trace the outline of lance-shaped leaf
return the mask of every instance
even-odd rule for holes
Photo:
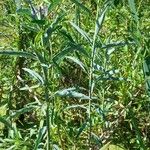
[[[72,22],[69,23],[83,36],[92,46],[92,40],[85,31],[84,31],[78,26],[74,23]]]
[[[143,71],[146,82],[146,89],[150,97],[150,91],[149,93],[150,89],[150,57],[146,57],[148,58],[145,58],[145,60],[143,64]]]
[[[58,53],[53,57],[53,61],[56,63],[57,62],[58,64],[61,60],[62,59],[69,53],[71,52],[71,53],[75,51],[76,50],[82,53],[87,56],[88,56],[88,55],[84,48],[78,44],[74,43],[69,43],[68,46]]]
[[[88,108],[83,105],[72,105],[70,106],[69,106],[65,108],[64,109],[64,110],[68,109],[72,109],[76,108],[79,109],[80,108],[88,110],[86,109]]]
[[[9,116],[8,118],[10,119],[20,116],[22,114],[27,113],[25,112],[30,112],[34,109],[37,108],[37,104],[36,106],[34,105],[29,105],[21,109],[17,110],[10,115]]]
[[[47,127],[45,126],[42,128],[40,128],[37,139],[36,138],[34,150],[37,150],[41,142],[43,137],[46,132]]]
[[[21,8],[17,10],[17,13],[20,15],[26,15],[31,17],[31,11],[28,9],[23,9]]]
[[[33,54],[29,52],[18,51],[8,50],[0,50],[0,55],[16,56],[25,57],[27,58],[36,59],[36,56]]]
[[[84,65],[81,61],[74,57],[68,56],[64,57],[68,59],[69,59],[78,65],[85,71],[85,69]]]
[[[56,7],[63,1],[61,0],[54,0],[53,2],[52,0],[49,6],[48,11],[51,11]]]
[[[138,16],[135,5],[135,1],[133,0],[128,0],[129,5],[133,19],[137,22],[138,22],[138,18],[139,20]]]
[[[55,93],[56,96],[65,97],[69,97],[83,99],[89,99],[89,96],[87,96],[84,94],[77,91],[76,92],[76,88],[70,88],[66,89],[60,90]]]
[[[44,84],[44,80],[43,79],[39,74],[32,70],[27,68],[23,68],[23,70],[25,70],[27,72],[37,80],[42,84]]]
[[[82,123],[84,124],[80,127],[78,132],[77,133],[76,138],[78,138],[86,127],[87,126],[87,122],[84,122],[86,123]]]
[[[90,14],[91,14],[91,11],[84,5],[78,0],[71,0],[71,1],[81,8],[83,10]]]
[[[105,17],[105,14],[107,10],[108,6],[108,3],[102,11],[100,10],[98,14],[97,20],[96,21],[95,28],[94,39],[96,39],[96,37],[99,31],[102,27],[103,22]]]
[[[113,42],[102,46],[103,49],[106,49],[107,47],[107,49],[115,47],[120,47],[128,45],[135,45],[135,44],[134,40],[133,42],[129,42],[119,41],[117,42]]]
[[[5,118],[0,116],[0,122],[7,126],[9,128],[13,129],[13,128],[9,121],[5,119]]]

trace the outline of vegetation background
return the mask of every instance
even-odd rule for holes
[[[148,0],[80,0],[12,0],[1,0],[0,3],[0,103],[0,150],[40,150],[44,149],[63,150],[82,150],[86,149],[97,150],[120,150],[146,150],[150,149],[150,103],[148,95],[150,81],[149,77],[150,59],[149,52],[150,44],[150,1]]]

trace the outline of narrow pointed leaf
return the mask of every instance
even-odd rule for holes
[[[78,0],[71,0],[71,1],[81,8],[83,10],[90,14],[91,14],[91,11],[84,5]]]
[[[76,139],[77,138],[78,138],[86,127],[87,123],[86,121],[85,123],[82,124],[84,125],[82,125],[77,133]]]
[[[14,118],[20,116],[22,114],[23,114],[27,112],[30,112],[34,109],[38,107],[33,105],[29,105],[21,109],[17,110],[11,114],[8,118],[11,118],[9,119]]]
[[[117,42],[113,42],[102,46],[103,49],[110,48],[123,46],[130,45],[135,45],[135,42],[128,42],[121,41]]]
[[[135,1],[133,0],[128,0],[129,5],[131,12],[132,15],[134,20],[137,22],[138,22],[138,18],[139,20],[138,16],[135,5]]]
[[[69,23],[83,36],[90,44],[92,44],[92,40],[85,31],[84,31],[78,26],[74,23],[72,22]]]
[[[9,128],[13,129],[12,125],[3,117],[0,116],[0,122],[7,126]]]
[[[42,84],[44,84],[44,80],[43,79],[39,74],[32,70],[27,68],[23,68],[23,70],[25,70],[27,72],[37,80]]]
[[[0,55],[16,56],[25,57],[27,58],[36,59],[36,56],[33,54],[29,52],[18,51],[8,50],[0,50]]]
[[[65,57],[69,52],[74,50],[75,49],[69,46],[65,48],[60,52],[54,56],[53,60],[54,62],[58,62],[59,63],[61,59]]]
[[[64,57],[68,59],[69,59],[80,66],[85,72],[85,68],[84,65],[81,61],[74,57],[68,56]]]
[[[101,9],[98,15],[98,17],[96,21],[95,30],[94,38],[96,38],[97,35],[99,31],[102,27],[102,26],[105,16],[106,10],[107,12],[108,5],[106,5],[106,8],[105,6],[104,11],[103,9],[101,13]]]
[[[73,88],[70,88],[66,89],[60,90],[55,93],[56,96],[65,97],[69,97],[83,99],[89,99],[89,97],[82,93],[75,91],[77,89]]]
[[[26,15],[31,17],[31,13],[30,9],[23,9],[21,8],[17,10],[17,13],[20,15]]]
[[[48,11],[51,11],[60,4],[61,1],[62,3],[62,0],[54,0],[50,5],[48,9]]]
[[[58,53],[53,57],[53,60],[56,64],[56,62],[59,63],[67,54],[72,53],[76,50],[80,52],[88,57],[88,53],[86,52],[84,48],[81,48],[83,47],[75,43],[69,43],[68,46]]]
[[[36,138],[34,150],[37,150],[41,142],[43,137],[46,132],[47,127],[46,126],[42,128],[40,128],[37,139]]]

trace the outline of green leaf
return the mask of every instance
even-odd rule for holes
[[[20,116],[22,114],[27,113],[25,112],[30,112],[34,109],[37,108],[37,105],[27,105],[29,106],[25,106],[24,108],[17,110],[10,115],[9,116],[8,118],[10,119],[13,118]]]
[[[34,42],[36,46],[37,47],[41,45],[44,31],[42,30],[40,30],[36,36],[34,40]]]
[[[47,128],[45,125],[43,128],[40,128],[37,139],[36,138],[34,150],[37,150],[39,145],[40,145],[41,142],[43,137],[46,132]]]
[[[27,72],[37,80],[43,85],[44,84],[44,80],[43,79],[39,74],[32,70],[27,68],[23,68],[23,70],[25,70]]]
[[[51,11],[56,7],[63,1],[61,0],[55,0],[52,2],[51,3],[49,6],[48,11]]]
[[[16,56],[25,57],[27,58],[36,59],[36,57],[33,53],[20,51],[6,50],[0,50],[0,55]]]
[[[150,91],[149,93],[150,89],[150,57],[146,57],[148,58],[145,58],[143,65],[143,71],[146,82],[146,89],[149,95],[150,95]]]
[[[85,123],[83,123],[81,127],[80,127],[78,132],[77,133],[76,138],[78,138],[86,127],[87,123],[86,121]]]
[[[85,69],[84,65],[81,61],[74,57],[68,56],[64,57],[68,59],[69,59],[78,65],[85,71]]]
[[[110,142],[109,142],[103,146],[100,150],[126,150],[116,145],[110,144]]]
[[[89,9],[80,2],[78,1],[80,0],[71,0],[71,1],[81,8],[83,10],[90,14],[91,14],[91,13],[90,9]]]
[[[77,50],[87,56],[88,56],[88,55],[84,48],[83,48],[79,45],[75,43],[69,43],[68,46],[61,51],[53,57],[53,60],[55,64],[56,62],[59,63],[68,53],[72,53],[76,50]]]
[[[79,108],[86,109],[87,111],[87,108],[83,105],[73,105],[69,106],[63,109],[66,110],[66,109]]]
[[[70,36],[70,32],[69,34],[65,29],[61,29],[59,32],[70,41],[70,42],[75,43],[71,35]]]
[[[82,46],[81,44],[71,43],[69,43],[70,46],[79,52],[83,54],[87,57],[89,58],[89,54],[87,52]]]
[[[134,19],[137,23],[139,19],[138,16],[135,5],[135,1],[133,0],[128,0],[129,5],[133,19]]]
[[[17,13],[20,15],[24,15],[31,16],[31,13],[30,9],[23,9],[21,8],[17,10]]]
[[[0,116],[0,122],[7,126],[9,128],[13,129],[12,125],[8,122],[10,121],[8,121],[3,117]]]
[[[117,49],[113,48],[108,48],[107,51],[107,55],[110,55]]]
[[[94,39],[96,39],[96,37],[99,31],[102,27],[103,21],[104,23],[105,14],[108,8],[108,5],[106,5],[104,9],[102,11],[100,10],[98,14],[97,20],[96,21],[95,28]]]
[[[85,31],[84,31],[78,26],[74,23],[72,22],[69,23],[83,36],[92,46],[92,40]]]
[[[85,94],[77,92],[76,90],[75,92],[76,88],[70,88],[66,89],[60,90],[56,92],[55,93],[56,96],[65,97],[79,98],[82,99],[89,99],[89,96],[86,96]]]
[[[43,38],[43,42],[46,47],[50,46],[49,45],[49,40],[53,32],[61,28],[61,24],[60,26],[59,24],[63,19],[65,15],[65,14],[63,11],[62,13],[60,12],[56,17],[54,21],[50,24],[48,28],[47,28]]]
[[[130,45],[135,45],[135,42],[129,42],[119,41],[117,42],[113,42],[102,46],[103,49],[106,49],[110,48],[123,46]]]
[[[56,62],[58,62],[59,63],[61,59],[65,57],[69,52],[74,50],[74,48],[69,46],[65,48],[53,57],[53,61]]]
[[[27,85],[24,87],[20,88],[20,90],[24,90],[33,91],[31,90],[37,88],[41,85],[37,84],[39,85],[35,85],[30,87]]]

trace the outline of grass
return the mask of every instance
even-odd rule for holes
[[[149,88],[149,63],[148,59],[149,55],[148,48],[149,50],[148,4],[148,0],[143,2],[134,0],[126,1],[122,0],[94,1],[89,0],[85,2],[84,1],[72,0],[68,2],[62,0],[50,1],[7,1],[1,1],[1,8],[0,27],[1,31],[0,40],[0,67],[1,71],[0,78],[0,94],[1,106],[6,108],[0,112],[0,121],[3,125],[0,129],[1,130],[0,145],[0,149],[25,149],[23,150],[38,149],[71,149],[75,150],[82,149],[99,149],[103,150],[110,149],[133,149],[148,150],[150,146],[149,135],[149,98],[147,92]]]

